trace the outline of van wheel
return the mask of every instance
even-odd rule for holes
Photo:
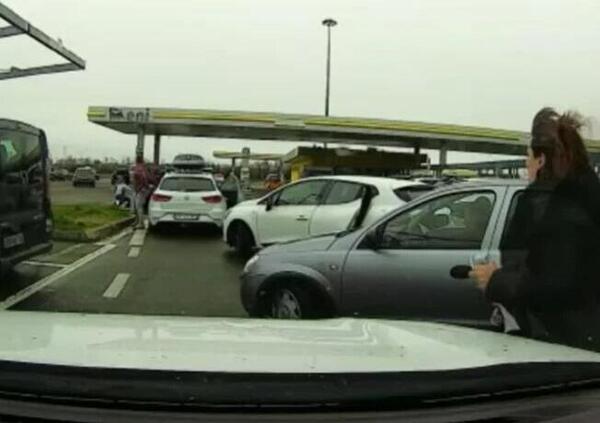
[[[320,298],[313,293],[311,289],[299,283],[283,283],[277,285],[272,291],[267,306],[267,313],[270,317],[278,319],[311,319],[328,317],[329,315]]]
[[[237,253],[244,256],[248,256],[251,255],[255,246],[255,242],[252,233],[245,223],[238,223],[233,230],[233,234],[232,238],[233,242],[233,246]]]

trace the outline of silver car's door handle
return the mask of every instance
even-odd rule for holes
[[[299,221],[308,221],[308,218],[307,217],[303,215],[298,215],[300,216],[297,216],[296,220]]]

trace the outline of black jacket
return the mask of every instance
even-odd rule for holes
[[[544,183],[533,183],[525,191],[519,201],[513,218],[507,229],[501,245],[502,259],[502,268],[494,273],[486,290],[486,297],[493,302],[499,302],[514,314],[524,335],[552,342],[600,351],[600,182],[591,169],[583,174],[565,179],[556,184]]]

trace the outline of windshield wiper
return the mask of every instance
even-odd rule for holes
[[[477,240],[471,239],[463,239],[451,238],[422,234],[418,234],[405,231],[394,231],[394,235],[408,236],[420,239],[429,240],[451,241],[470,242],[478,242]]]

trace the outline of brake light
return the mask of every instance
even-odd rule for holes
[[[214,204],[219,203],[222,201],[223,197],[219,195],[211,195],[213,196],[208,196],[202,197],[203,201],[204,201],[207,203]]]
[[[151,200],[155,202],[166,202],[170,201],[172,197],[167,195],[159,194],[154,194],[151,196]]]

